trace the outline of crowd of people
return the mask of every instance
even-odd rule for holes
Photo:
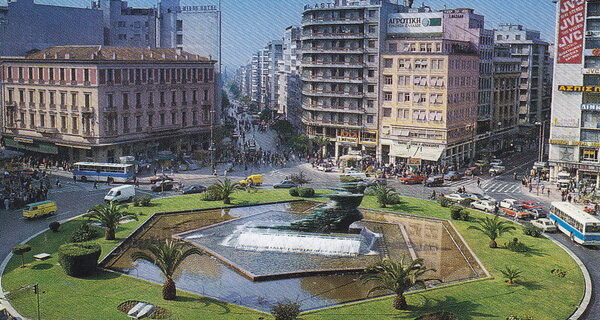
[[[5,210],[23,208],[26,204],[47,200],[48,190],[51,186],[50,178],[46,172],[36,170],[32,171],[20,170],[14,171],[4,171],[2,179],[1,196],[2,194],[2,205]],[[60,186],[60,183],[57,179],[57,185]]]

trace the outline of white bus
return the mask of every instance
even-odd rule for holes
[[[83,162],[78,162],[73,165],[73,176],[74,180],[85,181],[96,181],[126,183],[134,179],[134,164],[103,163]]]
[[[553,202],[552,204],[551,213],[549,218],[555,223],[559,230],[569,236],[572,241],[584,245],[600,245],[600,218],[585,212],[583,206],[579,206],[568,202]]]

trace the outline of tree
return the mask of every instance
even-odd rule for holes
[[[494,216],[494,218],[489,218],[487,217],[482,220],[478,221],[479,226],[469,226],[468,230],[469,229],[477,230],[490,238],[489,248],[497,248],[498,246],[496,240],[498,238],[503,234],[516,229],[515,227],[510,225],[507,221],[500,220],[498,216]]]
[[[308,151],[310,140],[307,135],[297,135],[292,137],[289,141],[290,146],[295,150],[300,153],[304,153]]]
[[[200,255],[204,255],[203,251],[184,242],[171,239],[167,239],[144,247],[145,251],[137,251],[132,254],[132,260],[144,260],[154,264],[160,269],[165,279],[162,292],[164,300],[174,300],[176,297],[176,285],[173,279],[173,276],[180,265],[188,257],[195,254]]]
[[[240,189],[239,183],[233,183],[230,179],[226,179],[223,181],[219,180],[209,187],[209,191],[215,192],[223,202],[225,204],[231,204],[231,196],[235,191]]]
[[[292,174],[284,179],[292,182],[298,186],[303,186],[301,185],[307,184],[311,182],[311,180],[305,176],[303,172],[302,171],[297,174]]]
[[[522,271],[515,267],[506,266],[505,268],[500,270],[506,280],[505,281],[506,283],[511,284],[515,284],[517,280],[517,279],[521,277]]]
[[[105,240],[115,240],[115,233],[116,229],[121,221],[125,219],[132,219],[137,220],[137,216],[136,214],[124,211],[123,207],[115,202],[110,202],[112,203],[97,205],[88,210],[88,212],[86,216],[89,220],[97,222],[103,227],[105,228]]]
[[[424,260],[420,258],[412,261],[408,264],[405,264],[405,256],[399,262],[391,260],[387,258],[375,264],[367,269],[367,274],[361,276],[361,280],[365,283],[373,282],[378,285],[369,290],[368,295],[375,291],[391,291],[396,294],[393,305],[396,310],[404,310],[408,307],[404,293],[409,289],[418,285],[424,287],[427,281],[435,280],[440,281],[436,279],[420,279],[424,274],[430,271],[436,271],[433,269],[424,268]]]
[[[398,195],[395,190],[395,189],[382,184],[377,184],[377,185],[370,187],[370,191],[371,195],[375,196],[381,208],[386,208],[387,205],[396,204],[398,201]]]
[[[316,147],[317,151],[321,151],[330,144],[330,143],[329,139],[323,136],[317,136],[312,139],[312,140],[313,145]]]
[[[32,247],[30,245],[26,244],[21,244],[14,246],[11,250],[13,254],[21,256],[22,263],[21,267],[25,267],[24,258],[24,254],[30,251],[31,251]]]

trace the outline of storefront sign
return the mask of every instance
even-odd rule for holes
[[[552,125],[555,127],[567,127],[578,128],[579,126],[579,119],[564,119],[554,118]]]
[[[596,171],[600,169],[600,167],[598,166],[585,164],[573,163],[562,162],[550,161],[550,165],[554,166],[558,166],[566,168],[578,169],[583,170]]]
[[[581,110],[594,111],[600,111],[600,104],[582,104],[581,106]]]
[[[598,68],[587,68],[583,69],[583,74],[589,74],[596,75],[600,75],[600,69]]]
[[[559,27],[557,43],[557,63],[562,64],[580,64],[582,60],[584,33],[585,19],[585,12],[586,0],[560,0],[559,8],[559,18],[558,25]]]
[[[550,139],[549,142],[550,144],[561,145],[581,146],[592,147],[600,147],[600,143],[596,143],[579,141],[572,141],[564,140]]]
[[[573,135],[565,135],[567,134],[560,135],[554,134],[556,135],[552,135],[551,139],[567,141],[572,141],[579,140],[579,136]]]
[[[33,139],[23,138],[18,137],[14,137],[13,140],[18,142],[32,144],[34,142]]]
[[[559,85],[558,88],[559,91],[570,92],[600,92],[600,87],[596,86],[584,86],[564,85]]]
[[[600,49],[585,49],[584,54],[587,56],[600,56]]]
[[[442,23],[442,12],[433,12],[431,13],[403,13],[391,14],[388,19],[388,33],[391,34],[420,33],[439,33],[443,32]]]

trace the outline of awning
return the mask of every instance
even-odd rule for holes
[[[444,150],[444,148],[427,147],[416,147],[417,150],[413,156],[413,158],[416,158],[429,161],[439,161],[440,158]]]
[[[395,143],[390,146],[390,156],[405,158],[411,158],[415,154],[417,146],[413,146],[405,144],[395,144]]]
[[[58,154],[58,148],[56,145],[52,144],[34,141],[31,143],[24,143],[17,141],[13,138],[4,138],[4,143],[6,147],[8,147],[36,152],[50,154]]]
[[[339,158],[339,160],[344,161],[357,161],[362,160],[363,157],[359,155],[344,155]]]

